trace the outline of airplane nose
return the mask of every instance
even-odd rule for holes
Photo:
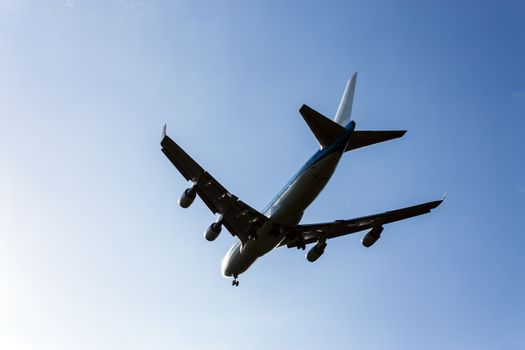
[[[221,273],[223,277],[232,277],[233,275],[233,274],[230,270],[227,265],[225,267],[224,264],[221,268]]]

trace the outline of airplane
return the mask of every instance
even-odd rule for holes
[[[327,240],[360,231],[369,230],[361,239],[362,246],[370,247],[380,238],[384,225],[401,220],[427,213],[441,204],[443,199],[404,208],[347,220],[337,220],[333,222],[306,224],[299,224],[305,210],[321,192],[333,174],[338,163],[345,152],[404,136],[407,130],[371,131],[355,130],[356,122],[350,119],[357,76],[357,71],[347,83],[334,119],[330,119],[306,105],[302,106],[299,111],[318,142],[320,147],[293,177],[286,184],[261,213],[242,201],[224,187],[195,161],[166,134],[166,125],[164,125],[161,143],[162,151],[191,186],[182,193],[178,204],[183,208],[188,208],[198,195],[212,212],[217,215],[216,221],[209,226],[204,235],[207,241],[214,241],[220,234],[223,226],[239,240],[228,250],[222,261],[221,272],[224,277],[233,277],[232,286],[239,286],[238,276],[243,273],[258,259],[274,249],[284,246],[305,250],[307,245],[316,243],[305,255],[308,261],[314,262],[322,256],[327,246]]]

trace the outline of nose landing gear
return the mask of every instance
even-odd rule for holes
[[[232,286],[236,286],[235,287],[239,286],[239,281],[237,279],[238,275],[234,275],[234,280],[232,282]]]

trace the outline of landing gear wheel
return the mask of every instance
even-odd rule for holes
[[[234,280],[232,282],[232,286],[239,286],[239,281],[237,279],[238,276],[234,276]]]

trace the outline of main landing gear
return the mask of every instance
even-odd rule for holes
[[[234,280],[232,282],[232,286],[237,286],[235,287],[239,286],[239,281],[237,279],[238,275],[234,275]]]

